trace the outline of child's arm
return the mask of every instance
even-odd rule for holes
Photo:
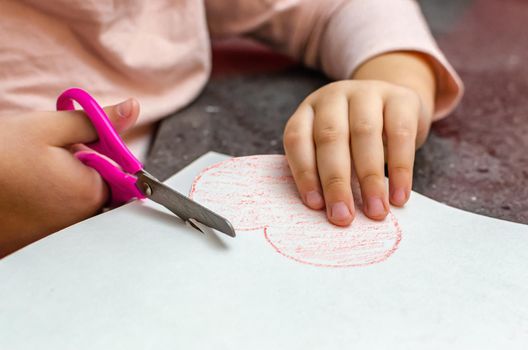
[[[462,83],[436,45],[415,0],[334,0],[322,1],[300,0],[282,1],[206,0],[209,26],[213,36],[247,35],[262,41],[311,67],[318,68],[337,81],[322,88],[310,95],[299,107],[288,123],[284,137],[286,153],[302,198],[309,207],[318,208],[325,206],[330,221],[339,225],[347,225],[353,220],[354,208],[349,178],[353,167],[359,175],[365,214],[372,218],[381,220],[387,215],[389,199],[383,181],[384,157],[389,161],[390,202],[403,206],[410,194],[414,151],[426,138],[431,121],[446,115],[456,106],[462,94]]]
[[[97,137],[88,119],[80,112],[34,112],[15,116],[3,116],[0,120],[0,164],[3,172],[0,177],[0,258],[51,233],[88,217],[98,212],[107,200],[108,191],[104,182],[96,171],[84,165],[73,156],[72,151],[76,144],[93,142]],[[136,100],[128,100],[122,104],[104,108],[116,129],[122,131],[135,123],[139,113],[139,105]]]

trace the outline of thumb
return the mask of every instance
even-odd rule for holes
[[[88,143],[96,141],[98,137],[95,129],[89,119],[83,111],[60,111],[56,112],[46,112],[54,114],[48,120],[50,143],[56,146],[64,146],[79,143]],[[118,104],[105,107],[104,110],[110,121],[119,134],[136,123],[140,109],[139,103],[136,99],[130,98]]]
[[[116,105],[105,107],[104,110],[107,115],[112,123],[117,132],[120,133],[124,131],[135,124],[139,115],[140,107],[137,99],[130,98]]]

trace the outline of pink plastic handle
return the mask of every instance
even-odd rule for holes
[[[111,193],[110,194],[109,206],[115,207],[128,202],[134,199],[142,199],[146,197],[140,192],[136,186],[136,177],[125,173],[117,168],[116,166],[106,159],[95,153],[89,152],[81,151],[74,154],[78,159],[86,165],[95,169],[102,177],[109,187]]]
[[[115,161],[125,171],[131,174],[134,174],[143,169],[143,165],[134,156],[125,145],[113,127],[108,117],[104,111],[99,105],[88,93],[81,89],[77,88],[70,88],[62,93],[57,100],[57,110],[74,110],[74,101],[76,101],[84,110],[97,132],[99,140],[87,146],[108,157]]]

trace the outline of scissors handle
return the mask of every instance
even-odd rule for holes
[[[134,199],[143,199],[147,197],[136,187],[137,178],[120,170],[108,160],[96,153],[84,151],[81,151],[74,154],[83,164],[96,170],[107,184],[110,190],[110,197],[108,202],[108,206],[115,207],[126,203]]]
[[[86,92],[77,88],[72,88],[63,92],[59,97],[57,101],[57,110],[74,110],[74,101],[78,103],[84,110],[86,115],[89,119],[94,127],[98,136],[98,140],[86,146],[99,153],[82,151],[74,155],[84,164],[96,170],[106,182],[110,190],[110,198],[108,204],[112,207],[118,206],[136,198],[141,199],[146,197],[136,186],[137,179],[134,175],[138,173],[143,169],[143,165],[138,161],[125,145],[114,129],[109,119],[104,111],[94,99]]]
[[[105,112],[93,98],[88,93],[81,89],[77,88],[72,88],[63,92],[57,99],[57,110],[75,110],[74,101],[78,103],[83,109],[94,127],[98,136],[98,140],[93,143],[87,145],[87,146],[108,157],[120,165],[123,170],[133,175],[143,169],[143,166],[128,149],[116,132]]]

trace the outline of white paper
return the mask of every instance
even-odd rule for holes
[[[324,213],[313,212],[300,206],[282,160],[273,156],[262,161],[246,158],[210,168],[194,183],[192,196],[225,215],[241,228],[234,239],[209,232],[205,235],[185,226],[163,208],[148,202],[131,204],[83,222],[44,239],[0,261],[0,349],[363,349],[526,349],[528,342],[528,226],[487,218],[448,207],[414,193],[404,209],[392,208],[392,215],[380,224],[359,216],[349,230],[335,228],[324,221]],[[168,185],[187,193],[195,176],[202,170],[227,157],[209,153],[169,180]],[[237,178],[233,167],[253,167],[245,178]]]

